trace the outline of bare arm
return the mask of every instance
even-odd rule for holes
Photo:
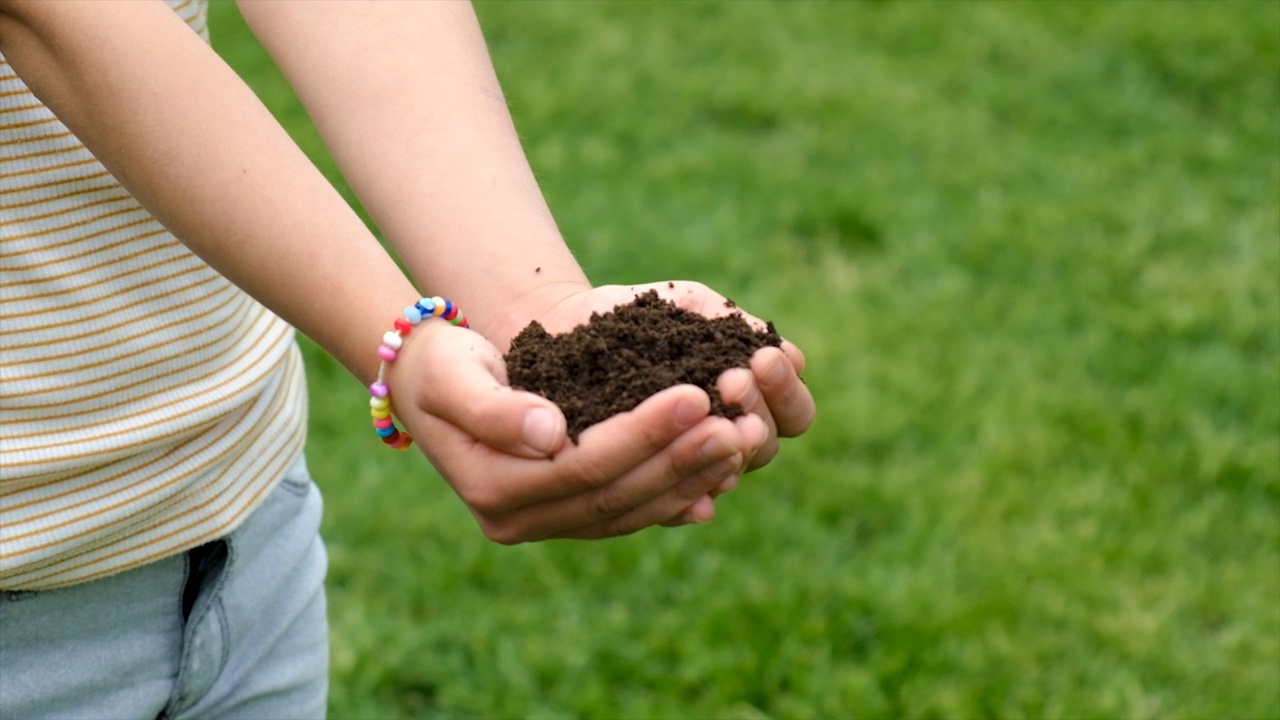
[[[162,3],[100,0],[0,0],[0,51],[33,91],[158,219],[213,267],[322,345],[365,382],[375,373],[377,340],[416,291],[368,231],[236,75]],[[594,427],[578,446],[565,448],[563,416],[547,400],[505,387],[501,358],[493,346],[466,330],[432,322],[407,345],[395,368],[396,412],[474,513],[488,536],[508,543],[555,536],[598,537],[632,531],[655,523],[709,518],[709,492],[754,453],[764,434],[758,423],[744,430],[721,418],[707,418],[707,396],[693,387],[672,388],[635,410]],[[406,152],[453,157],[439,172],[471,166],[456,179],[458,194],[435,188],[439,196],[394,234],[410,235],[425,227],[446,228],[412,260],[427,280],[479,307],[468,313],[486,321],[500,314],[500,304],[533,294],[503,275],[485,275],[477,269],[502,263],[504,252],[530,252],[561,284],[586,284],[553,229],[516,147],[487,134],[475,150],[467,121],[445,126]],[[374,175],[383,161],[394,180],[364,191],[391,194],[385,205],[418,203],[425,186],[412,184],[415,162],[394,161],[390,145],[373,142],[372,160],[356,162],[356,174]],[[520,250],[503,249],[503,239],[522,228],[533,228]],[[466,236],[481,237],[469,256],[454,245]],[[392,130],[373,123],[350,142]],[[502,190],[500,198],[475,192],[485,181]],[[328,3],[287,3],[274,7],[325,7]]]
[[[475,326],[500,347],[526,322],[566,293],[591,287],[564,243],[524,156],[471,6],[466,2],[272,2],[240,1],[242,14],[294,86],[354,190],[420,285],[441,289],[468,308]]]
[[[370,0],[331,0],[327,2],[240,1],[241,12],[297,90],[350,183],[417,280],[424,286],[443,288],[470,308],[476,327],[501,349],[532,318],[554,331],[571,329],[596,310],[607,310],[630,295],[615,288],[593,290],[563,242],[522,151],[471,5],[467,1],[381,2]],[[753,373],[730,372],[721,383],[721,395],[761,417],[770,427],[768,443],[749,460],[752,468],[766,463],[777,450],[777,435],[798,435],[807,429],[815,413],[812,398],[797,375],[805,363],[799,349],[787,342],[783,353],[764,351],[752,360]],[[656,288],[692,312],[724,313],[724,298],[700,285],[682,283],[675,292],[663,283]]]
[[[135,196],[182,241],[223,274],[322,345],[357,376],[367,381],[377,369],[371,350],[386,325],[416,291],[361,222],[233,71],[164,4],[155,2],[37,1],[0,4],[0,49],[28,85]]]

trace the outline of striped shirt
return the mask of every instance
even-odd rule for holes
[[[43,589],[87,581],[180,552],[226,534],[253,509],[301,452],[306,422],[305,381],[292,329],[202,262],[155,220],[33,95],[0,56],[0,589]],[[166,0],[195,31],[208,40],[205,0]]]

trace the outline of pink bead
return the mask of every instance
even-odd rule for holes
[[[386,397],[390,391],[385,384],[380,382],[374,382],[369,387],[370,394],[376,397]]]
[[[395,360],[397,356],[397,351],[385,345],[380,345],[377,351],[379,357],[386,362],[391,362]]]
[[[390,427],[394,425],[392,418],[388,417],[387,418],[375,419],[373,420],[373,424],[375,427],[384,429]]]

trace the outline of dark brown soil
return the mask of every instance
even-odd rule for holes
[[[781,340],[770,323],[767,331],[756,331],[737,313],[712,319],[680,309],[651,290],[605,314],[594,313],[588,322],[568,333],[552,336],[535,320],[515,337],[505,358],[511,386],[540,394],[556,403],[566,416],[570,438],[576,442],[581,431],[618,413],[628,411],[656,392],[677,384],[694,384],[706,390],[712,400],[712,414],[733,418],[743,413],[742,409],[724,404],[713,385],[720,374],[731,367],[747,367],[753,351],[766,346],[780,346]]]

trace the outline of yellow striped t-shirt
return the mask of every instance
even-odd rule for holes
[[[253,509],[301,451],[306,425],[305,383],[292,329],[201,261],[151,217],[29,90],[0,56],[0,589],[43,589],[87,581],[170,555],[226,534]],[[166,0],[195,31],[207,38],[205,0]]]

